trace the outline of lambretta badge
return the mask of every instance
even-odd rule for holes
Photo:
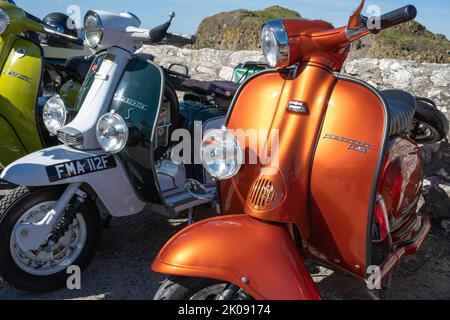
[[[375,146],[364,142],[351,139],[330,134],[326,134],[323,138],[324,139],[337,141],[348,144],[348,150],[350,150],[362,153],[368,153],[368,151],[376,149],[375,148]]]
[[[33,79],[29,77],[14,71],[8,69],[2,73],[16,78],[26,82],[31,83],[33,82]]]
[[[124,103],[131,106],[139,109],[143,111],[147,111],[149,107],[149,106],[143,103],[127,97],[119,95],[115,95],[114,100],[120,102]]]

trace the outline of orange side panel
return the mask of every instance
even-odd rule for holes
[[[373,215],[369,211],[374,202],[374,191],[377,185],[379,172],[378,165],[383,156],[384,150],[386,121],[387,117],[383,102],[375,92],[362,84],[347,80],[339,80],[330,99],[329,105],[320,136],[313,164],[311,179],[311,237],[309,241],[309,252],[314,258],[337,267],[361,277],[365,277],[369,219]]]

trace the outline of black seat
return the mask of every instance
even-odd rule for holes
[[[232,99],[237,92],[240,86],[239,84],[229,81],[205,81],[190,79],[183,82],[183,87],[187,90],[200,95],[214,95],[224,99]]]
[[[416,110],[416,99],[412,95],[407,92],[399,90],[385,90],[380,92],[382,96],[387,103],[390,115],[390,136],[406,133],[410,131],[413,123],[414,117]]]
[[[77,57],[72,57],[66,60],[66,68],[70,70],[70,72],[74,73],[78,79],[74,79],[80,82],[84,81],[85,78],[88,73],[95,56],[90,56],[92,57],[87,58],[84,56],[75,56]]]

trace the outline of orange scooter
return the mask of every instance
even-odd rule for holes
[[[368,18],[361,15],[363,2],[351,17],[347,27],[335,28],[327,22],[296,19],[271,20],[264,25],[262,33],[263,51],[273,69],[256,75],[242,85],[233,103],[227,119],[227,128],[206,134],[201,151],[205,168],[217,179],[222,216],[194,224],[173,237],[159,253],[152,266],[153,271],[170,275],[157,292],[155,299],[213,299],[222,300],[245,299],[320,299],[320,295],[305,265],[305,260],[310,259],[329,268],[366,280],[371,289],[382,289],[387,278],[403,257],[416,253],[431,228],[429,219],[417,211],[422,188],[423,172],[419,147],[409,135],[416,107],[416,99],[408,93],[396,90],[378,91],[365,82],[339,74],[352,42],[364,36],[414,19],[417,13],[416,8],[410,5],[381,16]],[[256,145],[249,144],[249,138],[235,133],[239,130],[265,130],[266,134]],[[191,180],[191,191],[205,198],[206,190]],[[261,148],[277,161],[261,161]],[[247,164],[254,155],[258,155],[258,164]],[[278,147],[271,137],[278,136]]]

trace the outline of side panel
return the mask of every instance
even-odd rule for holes
[[[161,69],[153,63],[140,58],[133,58],[128,64],[115,93],[110,109],[120,114],[127,123],[130,131],[130,138],[136,140],[132,145],[129,144],[119,155],[126,166],[129,175],[137,191],[141,197],[147,201],[157,203],[161,203],[159,192],[156,187],[156,178],[153,160],[153,154],[156,141],[156,128],[163,100],[164,84],[164,76]]]
[[[15,130],[26,149],[30,152],[40,149],[42,146],[37,128],[35,113],[37,97],[40,85],[42,70],[42,59],[40,47],[29,41],[24,39],[18,39],[14,44],[13,49],[10,53],[1,73],[0,80],[0,113],[11,125]]]
[[[25,149],[21,142],[18,138],[16,133],[10,125],[6,120],[6,119],[0,116],[0,136],[1,140],[0,147],[0,167],[6,166],[17,159],[27,154]]]
[[[378,184],[387,138],[388,115],[383,101],[377,93],[362,83],[342,78],[337,84],[331,96],[316,150],[311,175],[311,237],[308,241],[308,251],[317,259],[323,262],[345,270],[360,277],[364,277],[370,252],[370,229]]]
[[[300,256],[286,227],[262,222],[245,215],[220,217],[203,221],[185,229],[179,233],[168,242],[158,255],[152,265],[152,269],[156,272],[173,275],[219,279],[239,286],[256,299],[279,300],[307,300],[320,299],[319,295],[301,256]],[[247,283],[242,282],[243,277],[248,279]]]

